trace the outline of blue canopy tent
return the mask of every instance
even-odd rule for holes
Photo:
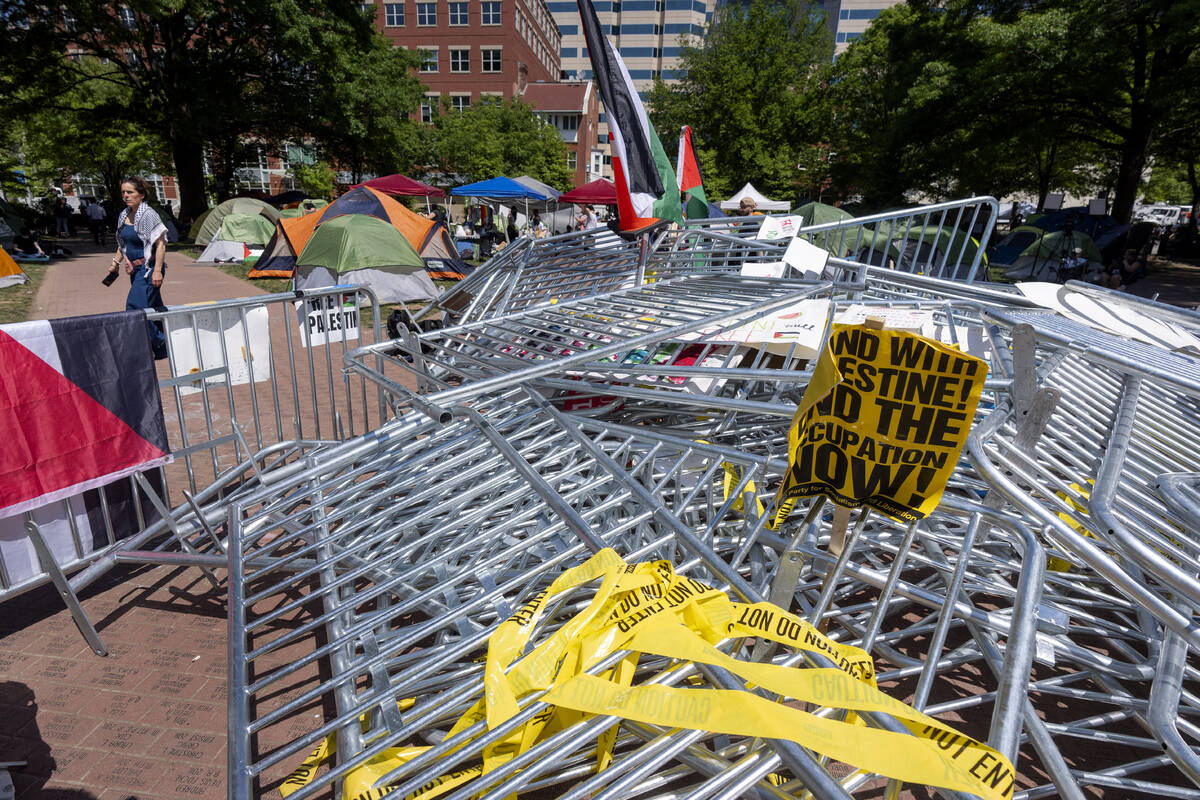
[[[524,201],[525,213],[529,218],[529,205],[531,201],[545,208],[552,198],[515,180],[502,176],[496,178],[469,184],[451,189],[450,194],[456,197],[474,197],[484,202],[500,204],[504,203],[511,204],[515,201]]]

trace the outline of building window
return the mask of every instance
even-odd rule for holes
[[[450,71],[453,73],[461,73],[470,72],[470,50],[465,48],[464,49],[452,48],[450,51]]]
[[[482,56],[482,72],[489,73],[501,72],[501,49],[497,49],[485,48],[481,50]]]
[[[423,59],[421,65],[420,72],[425,73],[435,73],[439,71],[438,60],[438,49],[432,50],[422,50],[421,53]]]
[[[572,150],[567,152],[567,164],[570,170],[574,171],[577,167],[577,153]]]
[[[136,26],[136,21],[132,10],[127,7],[121,7],[118,12],[120,22],[127,28],[132,29]]]
[[[500,0],[484,0],[481,3],[481,24],[486,25],[501,25],[501,4]]]
[[[437,22],[436,3],[430,2],[417,2],[417,22],[418,26],[436,26]]]
[[[385,9],[385,26],[390,27],[401,27],[405,25],[405,7],[404,3],[386,3],[384,7]]]
[[[564,115],[558,118],[558,127],[565,131],[573,131],[577,130],[578,126],[579,117],[574,115]]]
[[[451,97],[451,109],[457,112],[462,112],[466,110],[470,107],[470,97],[468,96],[456,95]]]
[[[433,121],[434,109],[437,103],[437,95],[424,97],[420,105],[421,121],[425,123],[430,123]]]
[[[466,26],[468,23],[468,3],[463,0],[449,3],[449,24],[453,26]]]

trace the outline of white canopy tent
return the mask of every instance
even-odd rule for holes
[[[758,211],[780,211],[785,212],[790,211],[791,207],[790,203],[786,201],[772,201],[763,195],[748,182],[733,196],[719,204],[722,210],[735,210],[739,208],[740,201],[744,198],[748,197],[754,200]]]

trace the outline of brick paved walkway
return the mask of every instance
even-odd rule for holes
[[[84,606],[111,654],[103,659],[92,654],[51,586],[28,592],[0,605],[0,762],[26,760],[28,767],[11,769],[19,800],[151,800],[175,798],[221,798],[226,796],[226,619],[224,592],[212,588],[196,570],[117,568],[84,592]],[[109,288],[100,284],[114,249],[96,247],[81,237],[66,242],[75,255],[50,264],[30,318],[40,319],[123,310],[127,286],[123,278]],[[197,266],[182,254],[170,253],[163,297],[171,306],[263,293],[211,266]]]

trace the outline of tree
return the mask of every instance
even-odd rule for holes
[[[62,180],[64,165],[69,164],[74,173],[96,179],[105,187],[110,198],[119,199],[119,184],[128,176],[158,169],[169,162],[165,139],[152,130],[147,130],[125,112],[131,105],[130,91],[117,83],[98,82],[80,82],[69,88],[60,108],[42,109],[24,119],[24,150],[39,177]],[[105,67],[92,59],[80,59],[80,69],[94,74],[104,73]]]
[[[571,187],[572,172],[567,165],[565,146],[555,127],[535,114],[532,107],[517,100],[482,102],[459,112],[445,107],[435,118],[430,133],[429,149],[432,167],[445,175],[456,175],[465,183],[503,175],[528,175],[564,191]]]
[[[673,86],[657,79],[648,99],[653,121],[669,151],[682,124],[691,125],[702,169],[713,164],[703,175],[711,196],[721,196],[749,181],[768,194],[794,196],[802,176],[797,167],[814,146],[823,141],[819,123],[827,116],[823,87],[824,67],[831,59],[833,47],[822,11],[804,0],[752,0],[747,4],[723,3],[701,37],[682,37],[680,58],[683,77]]]
[[[881,196],[895,198],[908,189],[958,190],[1030,185],[1042,195],[1051,187],[1073,186],[1113,192],[1112,215],[1128,221],[1142,175],[1166,124],[1200,87],[1200,0],[1019,0],[913,2],[887,11],[838,61],[835,83],[842,95],[840,131],[856,161],[845,174]]]
[[[14,116],[39,108],[69,111],[70,89],[115,84],[129,90],[132,102],[125,115],[145,131],[163,137],[169,146],[179,184],[184,216],[197,216],[204,208],[204,150],[211,145],[232,153],[231,143],[248,137],[269,145],[305,132],[318,121],[337,121],[331,110],[343,107],[345,64],[366,55],[372,65],[389,67],[384,51],[397,63],[411,64],[411,54],[387,46],[356,2],[337,0],[314,4],[296,4],[287,0],[144,0],[126,5],[70,3],[69,8],[48,0],[0,0],[0,99]],[[86,69],[78,58],[91,56],[106,66],[98,75]],[[397,116],[406,115],[412,108],[390,108]],[[396,96],[390,87],[376,87],[379,93]],[[359,83],[361,91],[377,93]]]

